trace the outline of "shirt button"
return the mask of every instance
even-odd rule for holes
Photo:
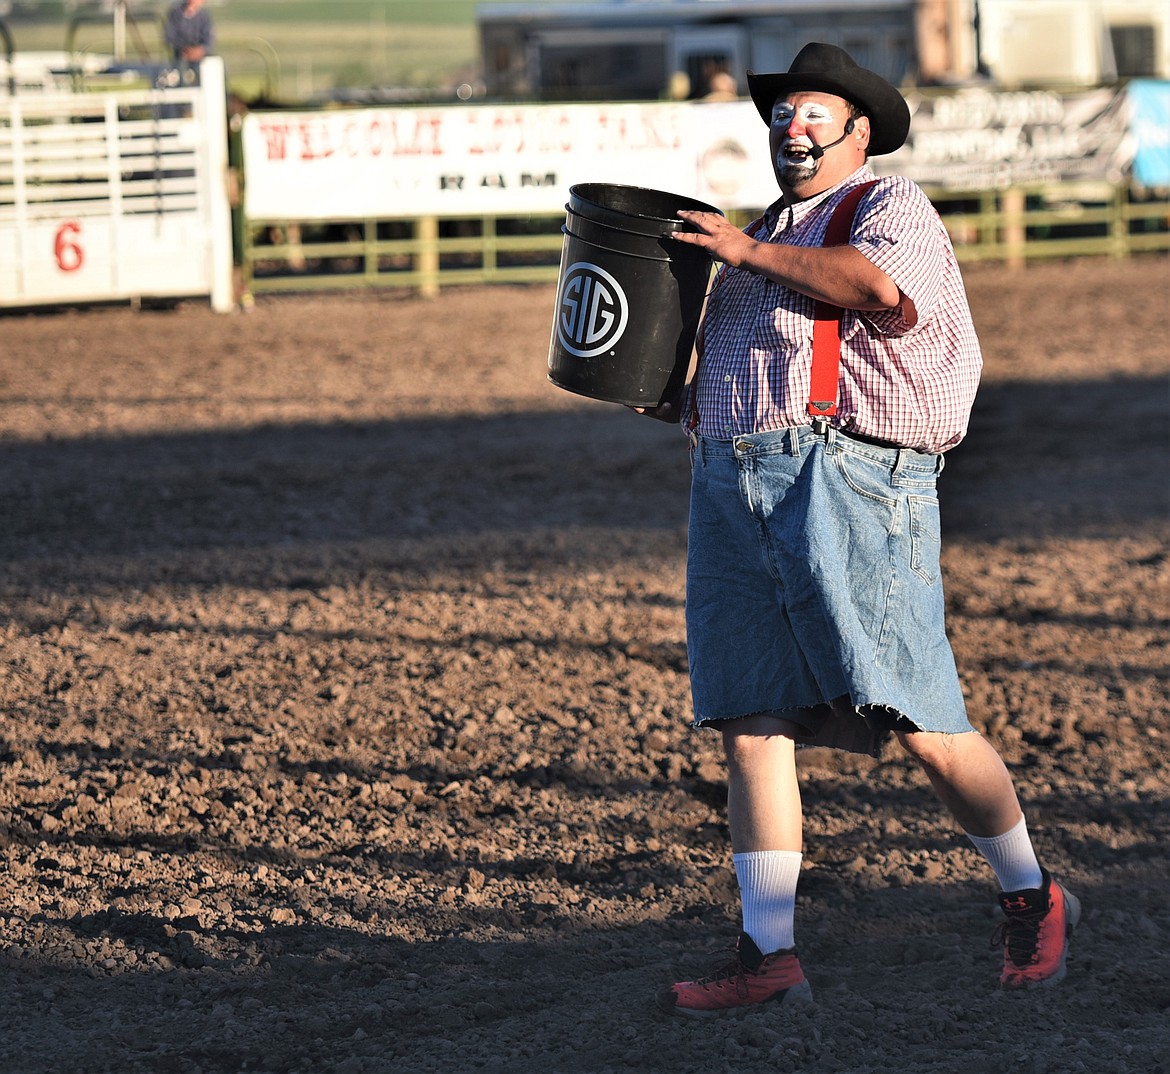
[[[730,434],[731,430],[731,426],[728,424],[723,426],[723,431],[726,433]]]
[[[725,374],[724,379],[725,382],[730,382],[732,378],[730,374]]]

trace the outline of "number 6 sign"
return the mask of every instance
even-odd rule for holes
[[[64,272],[74,272],[81,268],[84,262],[84,252],[79,241],[82,230],[81,224],[76,221],[66,221],[60,225],[56,233],[54,251],[57,266]]]

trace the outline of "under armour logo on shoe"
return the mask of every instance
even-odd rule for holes
[[[1005,911],[1022,911],[1030,908],[1030,903],[1024,896],[1017,896],[1013,898],[1003,898],[1002,905]]]

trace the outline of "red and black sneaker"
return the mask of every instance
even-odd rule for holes
[[[696,980],[677,983],[659,994],[659,1005],[668,1012],[698,1017],[709,1017],[726,1011],[737,1010],[765,1003],[812,1003],[812,994],[794,949],[781,950],[768,955],[763,955],[748,934],[740,934],[734,958],[711,975]]]
[[[1004,964],[999,984],[1001,988],[1013,989],[1052,986],[1064,978],[1070,938],[1080,918],[1080,901],[1053,879],[1046,870],[1042,870],[1043,882],[1041,888],[999,893],[999,903],[1007,919],[995,929],[991,942],[993,947],[1003,946]]]

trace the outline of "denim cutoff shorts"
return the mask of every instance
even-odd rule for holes
[[[807,426],[724,439],[699,438],[694,442],[688,543],[686,620],[695,727],[763,712],[779,716],[803,729],[796,741],[877,755],[892,731],[972,732],[944,622],[944,598],[940,570],[940,523],[936,484],[943,457],[865,443],[833,430],[821,435]]]

